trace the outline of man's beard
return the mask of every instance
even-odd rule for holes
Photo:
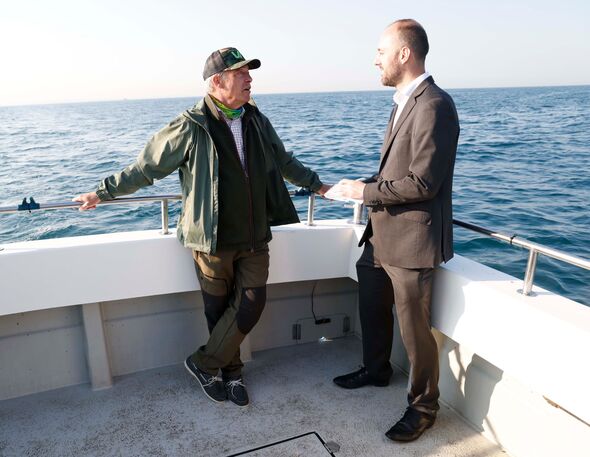
[[[381,82],[383,86],[390,87],[395,87],[400,83],[402,74],[399,68],[394,68],[388,73],[383,72],[381,76]]]

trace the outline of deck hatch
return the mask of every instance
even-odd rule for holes
[[[283,455],[307,457],[324,457],[331,456],[336,457],[332,450],[336,451],[339,447],[334,443],[326,443],[318,433],[314,431],[271,443],[248,450],[229,455],[227,457],[247,456],[248,457],[274,457]]]

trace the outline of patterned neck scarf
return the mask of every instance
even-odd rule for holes
[[[211,98],[215,104],[223,113],[228,119],[234,120],[238,118],[242,115],[244,111],[244,107],[243,106],[237,109],[232,109],[226,106],[215,98],[216,97],[211,96]]]

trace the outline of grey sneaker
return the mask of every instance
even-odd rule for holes
[[[245,386],[243,382],[243,378],[241,376],[233,379],[224,379],[225,390],[227,394],[227,398],[235,404],[239,406],[245,406],[249,404],[249,398]]]
[[[208,398],[215,402],[221,402],[226,401],[227,397],[223,381],[217,376],[211,375],[199,369],[189,356],[185,361],[184,365],[191,375],[198,380],[203,391]]]

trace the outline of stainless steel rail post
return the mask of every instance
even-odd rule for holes
[[[314,224],[314,214],[315,198],[315,194],[312,192],[309,197],[308,202],[307,226],[313,226]]]
[[[355,203],[354,206],[353,220],[353,224],[358,224],[356,225],[362,224],[362,220],[364,209],[364,204],[360,203]]]
[[[161,200],[161,209],[162,229],[161,234],[165,235],[169,234],[169,230],[168,209],[168,199],[165,198]]]
[[[538,255],[538,251],[534,249],[529,249],[529,255],[526,269],[525,274],[523,287],[522,294],[526,296],[531,294],[536,267]]]
[[[520,247],[529,250],[529,256],[522,290],[518,289],[524,296],[531,296],[538,255],[541,254],[590,271],[590,261],[585,259],[568,254],[521,238],[516,235],[510,236],[481,227],[454,219],[453,223],[459,226],[478,233],[484,234],[498,240],[507,242],[511,245]]]

